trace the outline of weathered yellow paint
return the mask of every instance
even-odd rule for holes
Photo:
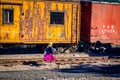
[[[77,18],[78,16],[77,25],[77,42],[78,44],[81,39],[80,34],[81,28],[80,24],[81,26],[81,11],[80,13],[81,9],[81,6],[79,4],[79,9],[78,7],[79,11],[78,9],[78,14]]]
[[[22,4],[22,1],[24,0],[0,0],[1,3],[8,3],[6,4],[10,3],[21,4]]]
[[[19,40],[20,26],[20,5],[5,4],[0,4],[0,43],[10,43],[13,42],[11,43],[17,42],[21,42]],[[14,23],[12,24],[3,24],[2,21],[2,17],[3,13],[2,15],[2,9],[13,9],[14,11]]]
[[[13,5],[11,4],[0,4],[1,7],[0,12],[1,13],[0,15],[1,17],[2,15],[2,8],[13,8],[14,10],[14,24],[10,25],[9,24],[3,25],[2,22],[2,18],[0,17],[0,40],[2,43],[5,42],[14,42],[31,43],[47,43],[51,42],[58,43],[77,43],[79,39],[79,37],[77,34],[79,33],[80,29],[80,15],[80,3],[74,2],[49,1],[43,1],[37,0],[39,1],[29,0],[19,0],[18,2],[15,0],[10,0],[11,3],[15,3]],[[64,12],[64,25],[52,24],[50,24],[50,13],[51,11],[62,12]],[[74,13],[73,9],[73,5],[75,5],[77,6],[76,9],[74,8],[76,11],[76,13]],[[7,0],[2,0],[3,3],[7,3]],[[18,5],[21,4],[23,5]],[[17,5],[14,5],[15,4]],[[74,19],[75,18],[77,19]],[[6,37],[7,36],[9,37]]]

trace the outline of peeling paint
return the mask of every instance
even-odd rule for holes
[[[79,10],[75,5],[81,5],[78,3],[67,2],[51,1],[46,1],[30,0],[32,1],[27,0],[23,0],[21,5],[22,6],[16,5],[19,6],[19,10],[15,5],[11,5],[9,8],[12,6],[15,10],[15,13],[16,15],[18,10],[19,12],[19,17],[17,21],[14,26],[18,28],[16,31],[20,33],[11,33],[3,32],[5,33],[4,36],[5,39],[10,41],[10,40],[14,42],[15,39],[18,40],[23,43],[40,43],[53,42],[57,43],[61,42],[66,43],[71,43],[72,40],[72,43],[76,43],[77,41],[77,31],[76,33],[77,21],[75,21],[79,19],[76,14],[79,14],[76,12],[77,13],[72,13]],[[50,16],[51,12],[60,12],[64,13],[64,24],[51,24],[50,21]],[[14,31],[14,28],[10,27],[7,28],[9,28]],[[73,7],[73,3],[74,5],[74,11],[72,11]],[[2,35],[2,37],[0,36],[2,39],[3,37]],[[14,19],[15,21],[17,20],[15,19]]]

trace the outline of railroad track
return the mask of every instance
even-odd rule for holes
[[[119,63],[120,65],[120,59],[109,59],[108,62],[115,63]]]
[[[108,57],[106,56],[102,57],[73,57],[69,58],[71,57],[66,58],[62,58],[61,56],[61,58],[57,58],[57,60],[51,63],[54,63],[58,65],[71,64],[76,64],[91,63],[106,62],[108,61]],[[46,62],[42,59],[44,58],[25,58],[27,59],[23,58],[25,59],[0,59],[0,66],[8,66],[19,65],[23,65],[25,63],[29,63],[32,62],[30,63],[34,62],[38,64],[46,64]]]

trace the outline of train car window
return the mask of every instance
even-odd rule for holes
[[[3,24],[13,24],[14,14],[14,10],[12,9],[3,9],[3,14],[2,18],[3,20]]]
[[[50,24],[57,24],[64,25],[64,12],[50,12]]]

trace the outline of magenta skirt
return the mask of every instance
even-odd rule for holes
[[[52,54],[45,54],[44,56],[44,60],[48,62],[55,61],[56,59],[56,57]]]

